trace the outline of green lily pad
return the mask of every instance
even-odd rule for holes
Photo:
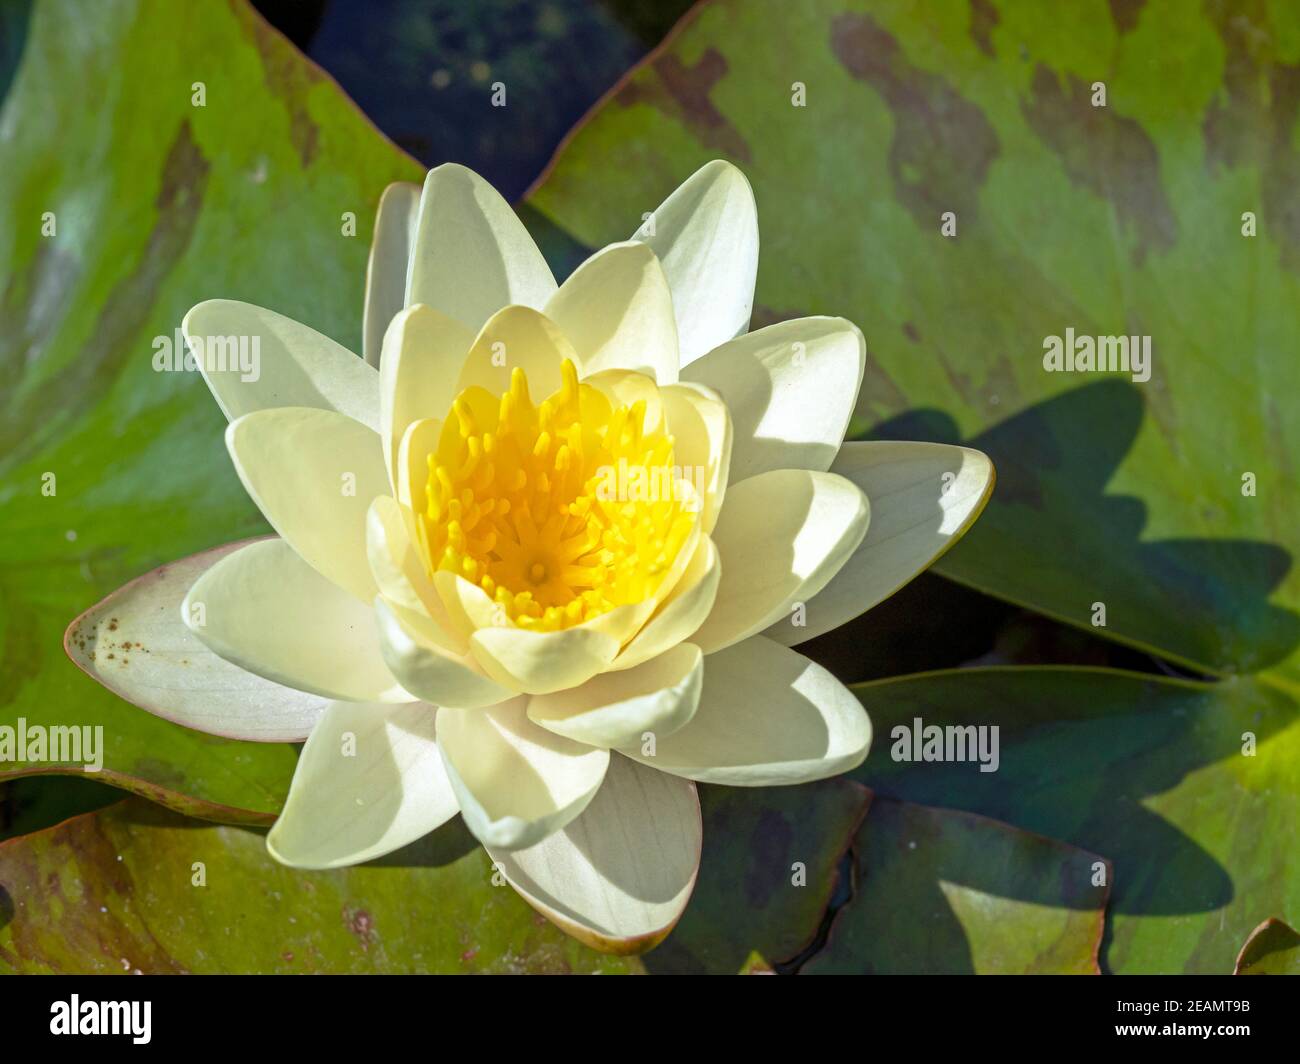
[[[852,899],[836,913],[827,945],[802,970],[809,974],[1096,974],[1111,872],[1105,861],[1094,854],[978,816],[876,797],[855,842],[856,887]]]
[[[597,954],[569,938],[530,908],[494,871],[487,855],[457,818],[420,841],[371,864],[329,872],[306,872],[281,866],[267,855],[261,830],[202,823],[133,799],[0,844],[0,969],[27,972],[558,972],[731,972],[762,969],[789,959],[815,938],[836,883],[837,866],[865,809],[866,791],[847,781],[739,792],[710,787],[706,799],[704,858],[696,891],[683,921],[659,950],[639,959]],[[805,864],[805,886],[792,884],[792,862]],[[746,898],[746,912],[737,914],[736,897]]]
[[[1282,4],[1028,4],[997,0],[936,5],[818,0],[770,7],[706,2],[585,121],[528,197],[532,207],[589,247],[627,236],[689,170],[718,155],[740,164],[755,187],[762,238],[754,326],[802,314],[844,314],[863,328],[870,349],[856,425],[871,436],[962,440],[991,454],[999,486],[978,523],[937,568],[943,575],[1086,628],[1107,609],[1099,633],[1218,674],[1274,669],[1293,684],[1300,673],[1300,573],[1286,544],[1300,512],[1297,323],[1300,294],[1296,65],[1300,58],[1300,8]],[[1072,329],[1077,337],[1150,336],[1150,374],[1046,371],[1044,343]],[[941,232],[946,211],[956,216],[953,236]]]
[[[1235,975],[1300,975],[1300,935],[1291,927],[1282,921],[1270,918],[1254,930],[1239,954],[1234,971]]]
[[[757,970],[793,960],[814,944],[824,915],[840,887],[839,866],[868,807],[871,793],[850,781],[835,779],[795,787],[737,788],[699,785],[704,824],[703,855],[695,892],[676,929],[658,949],[644,957],[649,971],[682,973]]]
[[[1230,972],[1237,951],[1264,911],[1295,921],[1300,914],[1300,855],[1293,844],[1300,817],[1300,717],[1294,700],[1277,687],[1244,678],[1207,684],[1100,669],[1029,667],[949,671],[857,685],[855,691],[872,717],[876,738],[872,753],[852,776],[881,795],[977,813],[1101,854],[1114,865],[1103,967],[1116,972]],[[997,770],[983,773],[977,760],[917,761],[912,738],[919,727],[998,727]],[[963,754],[954,741],[948,756]]]
[[[381,863],[332,872],[308,873],[277,865],[266,852],[262,832],[239,827],[204,825],[134,799],[0,845],[0,884],[11,908],[0,930],[0,964],[18,972],[277,973],[332,972],[623,972],[640,970],[639,961],[600,955],[574,942],[536,913],[503,882],[494,886],[491,860],[457,820]]]
[[[196,551],[267,531],[231,467],[221,439],[225,421],[197,372],[156,371],[190,305],[219,296],[255,301],[303,321],[356,350],[359,345],[364,272],[375,205],[387,182],[420,177],[420,168],[384,139],[333,84],[243,3],[124,6],[41,0],[31,6],[22,59],[0,112],[5,161],[0,176],[0,314],[0,500],[6,530],[0,585],[0,726],[101,725],[105,743],[103,771],[95,777],[195,815],[267,823],[279,808],[296,760],[292,746],[218,740],[163,721],[129,705],[80,673],[62,654],[62,630],[84,609],[137,576]],[[0,763],[0,780],[37,772],[81,772],[77,762]]]

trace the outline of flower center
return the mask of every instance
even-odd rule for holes
[[[698,517],[673,468],[673,438],[657,426],[646,428],[646,401],[617,405],[593,385],[579,383],[575,366],[565,359],[560,389],[536,407],[531,401],[525,371],[515,367],[508,391],[498,397],[474,385],[455,398],[435,452],[428,456],[427,508],[424,525],[431,569],[456,573],[482,588],[518,627],[546,632],[569,627],[625,604],[640,602],[655,593]]]

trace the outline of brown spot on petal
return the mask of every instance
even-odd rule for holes
[[[835,55],[852,76],[867,83],[879,93],[893,114],[894,128],[889,154],[889,166],[897,197],[923,227],[937,229],[942,212],[952,211],[969,219],[977,215],[979,191],[1000,148],[994,129],[978,107],[958,94],[943,77],[912,65],[894,38],[867,14],[844,14],[833,19],[830,44]]]

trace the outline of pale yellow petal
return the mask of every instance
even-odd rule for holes
[[[379,201],[367,269],[363,318],[363,352],[366,362],[379,368],[383,339],[389,323],[404,307],[407,274],[418,214],[421,186],[411,182],[397,182],[387,186]]]
[[[383,662],[373,609],[330,581],[306,563],[281,539],[256,541],[224,558],[197,578],[182,602],[179,617],[208,648],[237,666],[277,683],[337,700],[399,702],[411,700]]]
[[[671,194],[633,234],[633,239],[643,240],[656,252],[669,283],[678,327],[681,366],[688,365],[708,351],[747,330],[751,312],[759,249],[757,215],[752,189],[742,172],[729,163],[717,159],[702,167]]]
[[[427,615],[416,613],[378,598],[375,605],[381,652],[384,660],[405,690],[425,701],[441,707],[474,708],[493,705],[513,697],[517,692],[496,683],[488,678],[470,655],[457,651],[456,647]]]
[[[668,935],[684,910],[695,885],[701,852],[702,830],[699,802],[692,782],[654,771],[613,755],[602,788],[581,815],[537,845],[514,852],[487,846],[495,866],[526,901],[567,933],[594,948],[608,953],[631,954],[650,950]]]
[[[833,580],[808,602],[798,617],[790,615],[780,619],[763,633],[787,645],[797,644],[833,629],[875,606],[927,568],[969,529],[992,493],[995,472],[988,456],[972,449],[936,443],[876,441],[846,443],[831,470],[852,480],[870,499],[871,519],[867,535]]]
[[[268,521],[299,555],[322,574],[368,604],[377,592],[366,553],[366,514],[373,499],[389,491],[379,434],[356,421],[337,412],[288,406],[248,414],[227,426],[226,443],[243,485]]]
[[[721,556],[721,578],[712,612],[692,638],[707,654],[741,641],[785,617],[797,603],[806,603],[828,583],[861,542],[868,528],[869,509],[866,497],[852,482],[835,474],[802,470],[773,470],[731,485],[713,538]]]
[[[377,430],[379,423],[379,388],[376,368],[330,338],[286,316],[252,304],[216,298],[196,305],[186,314],[181,326],[189,351],[223,412],[231,422],[256,411],[284,407],[306,407],[339,412]],[[173,361],[183,358],[185,352],[173,352]]]
[[[609,368],[643,372],[662,385],[678,380],[677,338],[672,299],[667,280],[654,252],[645,243],[627,242],[605,246],[578,267],[546,305],[546,314],[566,333],[578,356],[579,375],[585,377]]]
[[[500,308],[513,304],[542,308],[556,290],[556,283],[540,251],[510,206],[488,182],[463,166],[448,163],[429,171],[421,195],[415,240],[406,286],[406,306],[422,302],[454,318],[475,332]]]
[[[538,727],[525,716],[526,699],[520,698],[485,709],[440,709],[437,737],[466,825],[483,844],[508,850],[533,846],[578,816],[598,791],[610,760],[608,751],[579,744]]]
[[[421,303],[399,312],[393,319],[383,341],[380,381],[381,416],[380,433],[385,442],[385,455],[394,492],[397,487],[396,469],[400,445],[407,428],[415,421],[430,417],[445,418],[455,397],[454,385],[462,363],[474,338],[472,333],[457,321]]]
[[[828,470],[838,451],[854,409],[865,366],[865,340],[855,325],[841,318],[815,317],[784,322],[744,335],[713,350],[684,369],[683,378],[709,386],[721,396],[731,415],[734,433],[729,479],[732,484],[772,469]]]
[[[609,748],[640,742],[644,734],[667,735],[681,728],[692,718],[698,705],[703,674],[703,656],[696,646],[680,643],[667,652],[629,670],[599,674],[581,686],[547,695],[533,696],[528,705],[528,717],[551,732],[591,745]]]
[[[759,635],[705,658],[703,690],[697,712],[686,726],[666,737],[655,736],[654,745],[628,744],[621,752],[647,766],[699,781],[737,786],[767,786],[800,783],[832,776],[856,767],[866,758],[871,738],[870,720],[855,696],[828,671],[794,651]]]
[[[303,747],[284,808],[265,841],[270,854],[281,863],[300,868],[326,869],[363,863],[398,849],[436,829],[456,814],[458,807],[435,740],[435,708],[419,703],[396,705],[338,702],[332,704]]]

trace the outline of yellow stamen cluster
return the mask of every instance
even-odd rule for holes
[[[625,604],[640,602],[654,594],[693,528],[697,515],[675,492],[661,492],[633,501],[609,490],[611,470],[663,471],[673,467],[673,439],[658,426],[647,428],[645,400],[618,406],[592,385],[579,383],[575,366],[565,359],[560,389],[536,407],[530,399],[525,371],[514,368],[509,390],[498,398],[480,387],[467,388],[454,400],[436,451],[428,456],[427,508],[423,531],[431,568],[458,574],[483,589],[513,624],[529,630],[552,631],[572,626]]]

